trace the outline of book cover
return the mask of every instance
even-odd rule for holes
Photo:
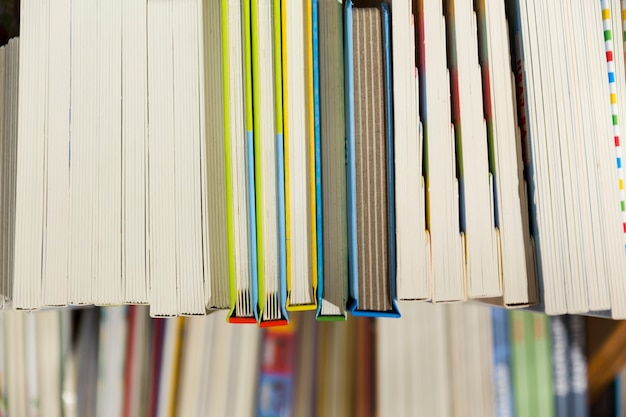
[[[569,402],[568,409],[571,410],[569,416],[574,417],[587,417],[589,414],[587,396],[588,398],[587,369],[587,361],[585,343],[585,321],[583,316],[567,316],[567,329],[569,341],[569,348],[567,354],[569,371],[571,382],[571,388],[568,399]]]
[[[261,361],[257,394],[257,417],[277,417],[291,414],[293,399],[293,387],[295,380],[295,357],[297,349],[296,336],[296,326],[292,320],[287,326],[275,327],[266,330],[263,336]]]
[[[535,378],[532,387],[536,392],[536,412],[534,416],[555,417],[555,401],[553,380],[550,335],[550,317],[544,314],[526,314],[530,317],[532,328],[532,345],[534,358]]]
[[[514,417],[514,401],[512,385],[511,358],[511,342],[509,336],[509,325],[507,317],[508,313],[505,309],[497,308],[491,308],[491,317],[493,333],[493,383],[495,395],[495,415],[498,417]]]
[[[318,306],[316,316],[319,321],[340,321],[346,319],[345,301],[347,278],[347,255],[345,187],[345,139],[343,94],[343,38],[342,5],[333,0],[312,0],[313,30],[313,48],[316,152],[318,243],[318,286],[317,290]]]
[[[569,343],[568,339],[567,320],[567,316],[553,316],[550,321],[551,335],[553,379],[554,387],[554,391],[555,413],[556,417],[567,417],[570,415],[569,408],[570,378],[568,360]]]
[[[511,354],[513,389],[513,393],[516,417],[534,417],[531,405],[531,396],[530,389],[532,361],[531,354],[529,346],[531,326],[527,325],[527,321],[526,317],[529,313],[517,310],[513,310],[508,313],[509,319],[511,346]]]
[[[395,273],[395,220],[393,158],[393,122],[391,64],[390,14],[387,3],[382,3],[379,10],[375,8],[366,9],[365,13],[373,12],[380,15],[381,23],[380,39],[373,36],[371,39],[355,39],[353,35],[359,28],[355,29],[353,24],[359,24],[358,20],[353,19],[353,13],[359,13],[359,8],[353,8],[352,1],[345,3],[344,17],[345,60],[347,139],[348,218],[349,280],[349,295],[348,308],[353,315],[399,317],[399,313],[396,302]],[[367,243],[382,248],[383,254],[377,253],[381,258],[383,269],[377,268],[376,274],[369,273],[361,263],[372,261],[364,259],[365,244],[361,228],[372,226],[358,221],[359,213],[366,209],[358,198],[359,193],[365,181],[373,181],[374,175],[382,184],[382,188],[386,188],[386,201],[376,200],[376,210],[381,217],[381,225],[373,231],[377,237]],[[354,55],[364,43],[376,43],[375,49],[380,48],[380,56],[362,56],[358,59],[367,60],[373,71],[378,71],[376,78],[377,85],[382,91],[356,82],[356,65],[365,66],[365,62],[356,63]],[[356,103],[356,88],[363,94],[371,93],[371,101],[377,105],[371,116],[383,120],[372,132],[366,132],[368,126],[363,126],[357,118]],[[370,146],[378,148],[368,156],[373,160],[374,171],[386,171],[384,181],[380,172],[375,172],[357,175],[357,167],[366,162],[357,157],[357,146]],[[373,280],[382,285],[370,294],[365,294],[368,287],[365,281],[373,285]],[[385,139],[380,143],[376,142],[381,136]],[[369,139],[373,141],[369,144],[361,143]],[[382,165],[376,168],[375,161]],[[373,25],[369,28],[373,30],[377,27]]]

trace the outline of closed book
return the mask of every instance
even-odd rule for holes
[[[495,417],[514,417],[514,402],[512,385],[511,358],[511,343],[509,335],[509,324],[507,318],[508,313],[505,309],[497,308],[491,308],[491,317],[493,333],[493,379],[495,407]]]

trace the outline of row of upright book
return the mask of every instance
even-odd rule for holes
[[[587,379],[586,333],[585,318],[580,316],[549,316],[532,312],[488,307],[474,303],[447,305],[414,304],[402,304],[403,316],[401,320],[378,320],[376,324],[376,362],[378,415],[417,416],[445,415],[449,416],[538,417],[584,417],[590,415],[591,405],[588,400]]]
[[[316,323],[313,311],[298,315],[286,326],[261,329],[255,326],[228,326],[224,310],[209,316],[151,320],[146,306],[131,306],[43,311],[27,315],[9,311],[0,315],[0,416],[154,417],[216,415],[271,417],[379,416],[388,415],[408,416],[553,417],[589,417],[585,346],[585,319],[579,316],[548,317],[542,314],[492,308],[474,303],[449,305],[403,304],[403,318],[396,320],[360,318],[343,322]]]
[[[270,325],[287,324],[289,311],[316,310],[319,320],[344,320],[347,314],[398,317],[397,300],[453,302],[475,299],[510,308],[533,308],[551,314],[598,314],[625,318],[626,231],[620,129],[626,109],[622,7],[619,1],[545,3],[537,0],[338,2],[334,0],[113,0],[21,1],[20,37],[0,49],[1,255],[0,290],[7,306],[20,310],[71,305],[149,304],[151,316],[202,315],[217,309],[229,309],[229,321]]]

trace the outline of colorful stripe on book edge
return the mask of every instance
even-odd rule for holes
[[[620,139],[618,115],[617,94],[617,86],[616,82],[612,30],[610,6],[608,0],[600,0],[602,11],[602,21],[603,27],[607,66],[610,97],[614,143],[616,155],[616,160],[619,179],[618,183],[620,194],[620,207],[622,215],[622,225],[624,237],[625,250],[626,248],[626,195],[624,189],[624,179],[620,146]],[[624,35],[626,39],[626,31]]]

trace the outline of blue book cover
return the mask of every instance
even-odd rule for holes
[[[554,382],[555,417],[566,417],[570,416],[569,409],[570,381],[569,359],[568,361],[569,347],[567,320],[566,316],[555,316],[551,318],[552,357]]]
[[[382,35],[384,92],[386,127],[385,125],[387,177],[386,181],[387,193],[388,237],[388,269],[387,273],[389,288],[389,293],[391,308],[387,310],[375,310],[365,309],[359,306],[359,295],[358,284],[359,280],[357,230],[357,208],[356,137],[355,96],[353,29],[353,4],[348,0],[345,4],[344,21],[345,60],[346,116],[347,149],[348,239],[349,267],[349,293],[348,308],[353,315],[358,316],[383,317],[400,317],[396,299],[395,221],[394,177],[393,120],[391,61],[391,35],[389,6],[385,3],[381,3]]]
[[[585,322],[583,316],[567,316],[567,328],[569,343],[568,354],[568,365],[571,384],[570,386],[568,410],[570,411],[568,417],[588,417],[589,411],[587,396],[587,360],[585,350]]]
[[[493,367],[494,405],[494,412],[496,417],[511,417],[515,416],[514,409],[512,378],[511,355],[509,335],[509,327],[506,310],[501,308],[491,308],[493,340]]]
[[[317,319],[324,321],[341,321],[347,319],[346,308],[348,269],[347,244],[346,177],[346,147],[344,98],[343,5],[335,0],[313,0],[312,14],[313,18],[312,31],[313,47],[315,135],[317,158],[316,168],[320,170],[321,180],[317,185],[318,230],[318,285],[317,290],[318,302]]]

